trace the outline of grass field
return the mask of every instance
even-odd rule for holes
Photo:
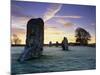
[[[44,47],[43,55],[42,57],[38,59],[34,59],[27,61],[23,63],[18,62],[17,60],[19,56],[24,49],[24,47],[17,46],[15,47],[11,47],[11,58],[12,56],[11,62],[12,60],[11,65],[11,73],[14,74],[19,74],[34,73],[52,72],[65,71],[83,70],[88,70],[97,68],[96,67],[96,48],[94,47],[77,46],[71,46],[69,47],[69,51],[62,51],[62,48],[60,47]]]

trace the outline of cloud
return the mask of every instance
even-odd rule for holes
[[[57,29],[57,27],[51,26],[45,26],[44,29]]]
[[[11,26],[16,28],[25,29],[26,29],[26,26],[29,19],[33,17],[29,15],[28,15],[23,12],[23,10],[24,10],[26,9],[13,3],[11,5]]]
[[[15,34],[19,34],[17,35],[21,34],[24,34],[25,36],[25,30],[24,29],[16,28],[12,27],[11,29],[12,33],[12,35]]]
[[[78,19],[83,17],[81,16],[53,16],[56,18],[67,18]]]
[[[11,27],[15,28],[22,29],[26,30],[27,23],[31,18],[24,16],[26,17],[21,17],[11,16]]]
[[[74,24],[70,22],[67,22],[63,25],[66,27],[73,26]]]
[[[73,23],[69,21],[65,21],[64,19],[59,19],[55,21],[61,24],[65,27],[70,27],[74,25]]]
[[[62,6],[61,4],[52,4],[47,10],[44,14],[43,18],[45,22],[49,20],[54,17],[57,12],[60,11],[60,10]]]
[[[62,34],[64,32],[60,30],[56,27],[46,27],[46,29],[44,31],[47,35],[50,34],[48,35],[53,34]]]

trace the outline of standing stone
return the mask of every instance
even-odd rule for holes
[[[62,42],[62,49],[64,50],[68,50],[68,41],[66,37],[65,36]]]
[[[52,42],[50,40],[49,45],[50,48],[52,46]]]
[[[42,54],[43,49],[44,37],[44,23],[42,19],[40,18],[36,18],[38,19],[32,19],[28,21],[27,26],[26,42],[26,45],[23,53],[21,54],[20,61],[24,61],[32,58],[37,58],[41,56]]]
[[[59,42],[57,40],[56,42],[56,47],[60,46],[59,45]]]

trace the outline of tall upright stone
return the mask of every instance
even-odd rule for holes
[[[26,41],[26,45],[24,51],[21,55],[20,57],[20,61],[28,60],[29,59],[33,58],[37,58],[41,56],[42,54],[43,49],[44,37],[44,23],[42,19],[41,18],[37,18],[35,19],[30,19],[27,24],[27,28]]]
[[[57,40],[56,42],[56,47],[60,46],[59,45],[59,42]]]
[[[68,41],[66,37],[64,37],[62,41],[62,49],[66,51],[68,51]]]
[[[53,46],[52,45],[52,41],[49,42],[49,47]]]

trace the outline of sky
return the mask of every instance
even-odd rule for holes
[[[25,44],[26,34],[26,26],[28,21],[32,18],[42,18],[44,21],[44,43],[47,44],[48,44],[50,40],[51,41],[54,43],[57,41],[60,43],[62,41],[63,37],[67,37],[68,38],[68,42],[75,42],[75,29],[79,27],[83,28],[89,32],[91,36],[91,41],[88,42],[91,43],[95,43],[96,21],[96,8],[95,6],[81,5],[64,4],[51,3],[35,2],[16,1],[12,1],[11,4],[11,33],[12,31],[11,36],[13,40],[13,35],[17,35],[21,40],[21,44]]]

